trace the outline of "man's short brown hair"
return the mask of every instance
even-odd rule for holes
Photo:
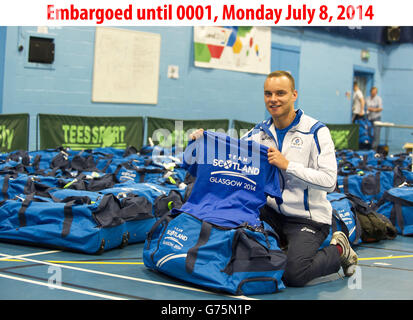
[[[290,72],[281,70],[276,70],[278,71],[274,71],[269,74],[268,73],[267,79],[272,78],[276,78],[284,76],[288,78],[290,80],[292,92],[293,91],[295,90],[295,81],[293,77]]]

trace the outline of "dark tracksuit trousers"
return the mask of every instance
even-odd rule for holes
[[[327,275],[338,272],[340,268],[340,260],[339,253],[335,245],[330,245],[320,250],[319,249],[321,245],[330,232],[330,225],[318,223],[304,218],[291,218],[278,213],[268,206],[264,206],[261,210],[261,219],[270,225],[280,237],[280,245],[282,248],[287,246],[287,263],[283,278],[285,285],[293,287],[299,287],[303,286],[310,281],[318,277]]]

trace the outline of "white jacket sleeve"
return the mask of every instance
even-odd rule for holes
[[[327,192],[331,192],[335,190],[337,178],[337,165],[335,153],[335,148],[328,127],[323,127],[318,130],[317,136],[319,142],[320,152],[314,140],[310,157],[309,167],[305,167],[302,163],[290,161],[286,172],[291,174],[305,183],[308,187],[316,189],[323,190]]]

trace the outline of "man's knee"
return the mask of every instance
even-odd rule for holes
[[[286,274],[285,276],[284,274],[283,280],[284,284],[288,287],[303,287],[308,281],[299,275],[291,274]]]
[[[283,282],[284,282],[286,286],[293,287],[301,287],[305,285],[308,281],[306,277],[305,272],[300,264],[287,264],[286,270],[285,271],[283,275]]]

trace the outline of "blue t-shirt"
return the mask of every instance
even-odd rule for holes
[[[269,164],[267,156],[268,147],[255,142],[235,139],[223,134],[205,131],[202,137],[189,144],[184,153],[184,166],[196,179],[192,192],[187,202],[179,209],[173,209],[172,213],[187,212],[202,220],[225,227],[236,227],[244,223],[253,226],[258,226],[261,222],[259,218],[259,209],[266,204],[267,195],[276,198],[277,203],[282,203],[279,181],[279,175],[277,167]]]
[[[293,121],[290,125],[283,129],[277,129],[274,125],[277,136],[278,146],[280,152],[282,149],[283,141],[286,134],[291,128],[299,123],[302,113],[301,109],[296,112],[296,115]]]

